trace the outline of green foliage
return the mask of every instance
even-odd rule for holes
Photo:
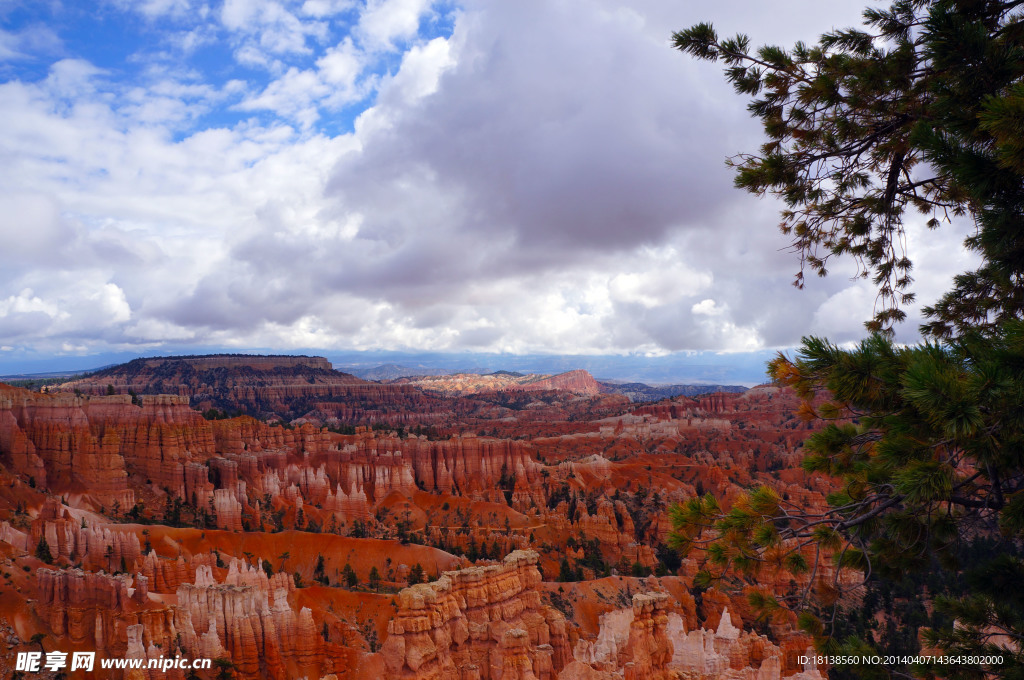
[[[961,214],[973,217],[979,229],[964,244],[983,256],[982,267],[955,277],[953,290],[924,312],[932,320],[921,330],[942,339],[974,327],[992,331],[1003,321],[1020,317],[1024,311],[1024,230],[1019,229],[1024,207],[1024,142],[1020,122],[1024,108],[1024,21],[1014,0],[895,0],[888,9],[868,7],[863,28],[831,31],[813,45],[798,43],[788,50],[772,45],[753,50],[746,35],[722,40],[710,24],[703,23],[673,34],[674,47],[701,59],[724,62],[726,77],[738,93],[752,97],[748,110],[761,121],[767,139],[757,152],[740,154],[728,161],[736,170],[735,185],[759,195],[773,194],[785,202],[780,229],[791,237],[801,265],[794,284],[802,288],[806,268],[824,277],[832,257],[851,257],[878,288],[880,303],[868,329],[884,332],[906,317],[903,307],[912,302],[912,262],[905,248],[905,221],[908,210],[928,215],[930,228]]]
[[[48,564],[53,564],[53,559],[49,545],[45,537],[41,535],[35,550],[35,557]]]
[[[1002,552],[965,573],[967,593],[944,595],[936,599],[936,611],[944,615],[944,624],[925,631],[925,639],[931,644],[942,646],[950,655],[984,657],[998,655],[1003,657],[1003,663],[951,670],[934,666],[927,666],[918,670],[955,679],[963,678],[992,677],[1017,678],[1024,677],[1024,651],[1019,643],[1024,626],[1024,594],[1019,587],[1024,577],[1024,564],[1019,549],[1015,555]],[[1007,647],[1006,640],[1017,640],[1016,649]]]
[[[805,338],[795,362],[780,355],[769,367],[777,383],[791,387],[805,400],[797,415],[826,422],[805,444],[804,470],[834,476],[840,483],[824,512],[811,512],[761,489],[752,490],[724,513],[711,498],[696,498],[672,509],[670,545],[685,554],[701,547],[704,565],[694,581],[702,588],[719,581],[752,582],[766,565],[805,575],[809,587],[780,595],[780,605],[801,609],[800,625],[817,638],[819,649],[832,654],[871,654],[870,639],[897,655],[917,651],[917,630],[927,623],[926,639],[950,654],[1003,655],[1001,667],[832,669],[836,678],[908,672],[954,678],[1024,677],[1020,640],[1024,639],[1024,602],[1017,596],[1024,567],[1020,558],[1024,535],[1024,228],[1024,17],[1016,0],[895,0],[888,8],[867,8],[864,28],[827,32],[814,46],[752,48],[745,35],[721,40],[711,25],[702,23],[673,35],[675,47],[701,59],[725,62],[726,76],[738,93],[753,97],[748,110],[761,121],[767,139],[758,151],[733,157],[737,186],[760,195],[771,193],[786,202],[780,227],[791,239],[801,265],[795,284],[802,286],[806,267],[824,277],[830,258],[850,256],[877,287],[880,304],[868,328],[878,332],[847,352],[820,338]],[[943,343],[900,348],[886,338],[912,301],[912,262],[903,248],[905,215],[910,209],[930,215],[929,228],[960,214],[974,219],[976,230],[964,243],[981,257],[980,267],[954,277],[952,289],[924,312],[929,320],[921,332]],[[841,582],[821,583],[818,572],[823,560],[865,573],[865,614],[840,614]],[[911,582],[911,592],[898,603],[889,585],[926,573],[930,583]],[[1003,545],[999,554],[983,554],[964,547],[999,536]],[[935,605],[930,621],[919,600],[931,596]],[[769,614],[774,602],[763,597],[751,603]],[[886,629],[874,630],[877,612],[885,612]]]
[[[408,579],[408,583],[410,586],[425,582],[425,573],[421,564],[417,562],[410,570]]]
[[[313,580],[323,585],[329,585],[329,580],[325,572],[325,561],[322,554],[318,554],[318,555],[313,574]]]
[[[368,583],[371,589],[376,590],[380,588],[381,577],[379,572],[376,566],[373,566],[369,573],[368,579]]]
[[[231,680],[235,676],[232,672],[236,667],[229,659],[223,658],[213,659],[213,666],[217,669],[216,680]]]
[[[557,580],[560,582],[574,582],[579,580],[577,572],[571,567],[567,558],[563,557],[561,561],[559,575]]]
[[[806,338],[794,361],[780,355],[770,366],[777,383],[791,387],[809,400],[828,393],[833,410],[847,422],[828,422],[804,442],[805,468],[831,474],[840,484],[824,512],[809,512],[766,488],[753,489],[723,512],[712,497],[694,498],[669,510],[674,527],[669,544],[685,553],[702,547],[705,566],[697,581],[705,586],[723,579],[753,582],[764,567],[782,568],[818,582],[820,565],[830,558],[871,578],[899,579],[914,573],[938,573],[939,584],[928,584],[932,595],[942,586],[949,595],[936,601],[936,609],[964,625],[932,628],[930,640],[948,650],[971,650],[974,655],[991,653],[993,630],[1013,635],[1024,634],[1023,603],[1008,594],[1014,579],[1024,575],[1024,563],[1004,553],[998,559],[963,553],[962,546],[981,536],[1002,536],[1019,549],[1024,534],[1024,322],[1014,320],[982,335],[973,331],[945,344],[898,347],[878,334],[845,352],[818,338]],[[835,613],[829,614],[830,626],[824,626],[807,610],[800,623],[819,637],[820,645],[849,654],[861,645],[863,630],[837,631]],[[906,618],[881,636],[882,641],[909,640],[902,633],[925,624],[922,613],[908,605],[890,613]],[[799,609],[809,605],[809,589],[780,595],[779,603]],[[841,583],[834,581],[813,606],[829,608],[841,598]],[[1003,651],[1009,662],[1000,672],[1024,668],[1024,656]],[[767,599],[752,603],[760,613],[772,613]],[[957,573],[970,566],[967,582],[957,581]],[[907,655],[915,650],[896,647],[892,652]],[[955,669],[963,678],[978,670]],[[812,400],[801,408],[813,415]]]
[[[354,588],[358,583],[358,578],[352,566],[347,562],[342,570],[342,574],[345,584],[349,588]]]

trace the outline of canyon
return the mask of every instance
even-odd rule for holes
[[[774,386],[637,403],[604,391],[585,370],[553,376],[460,375],[373,382],[335,371],[324,358],[217,355],[137,360],[39,393],[0,384],[0,629],[8,654],[0,656],[0,675],[18,651],[45,648],[146,660],[169,656],[220,659],[235,678],[421,678],[500,679],[721,678],[818,680],[821,670],[798,663],[812,642],[789,617],[757,626],[746,591],[694,586],[700,556],[681,558],[666,546],[670,505],[710,492],[727,504],[753,484],[766,484],[804,507],[823,507],[832,481],[800,470],[800,444],[810,427],[796,416],[798,397]],[[783,593],[799,587],[781,574],[766,574],[766,586]],[[835,570],[822,569],[820,579],[837,578]]]

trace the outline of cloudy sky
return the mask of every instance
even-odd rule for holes
[[[776,226],[778,205],[734,190],[724,157],[757,146],[759,130],[713,64],[698,63],[668,47],[670,32],[710,19],[722,33],[749,32],[754,42],[788,43],[859,22],[859,3],[834,1],[670,0],[91,0],[0,0],[0,364],[43,357],[206,350],[365,350],[656,355],[684,351],[745,352],[792,345],[809,332],[844,341],[860,338],[875,294],[841,265],[800,292],[789,285],[798,266]],[[920,301],[931,302],[968,263],[955,227],[910,237]],[[900,337],[914,340],[915,313]]]

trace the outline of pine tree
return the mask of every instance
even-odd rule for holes
[[[737,170],[735,185],[760,195],[771,193],[786,201],[780,228],[791,237],[801,265],[794,284],[802,288],[806,268],[825,276],[831,259],[843,256],[855,258],[863,277],[871,276],[878,287],[880,307],[868,329],[886,331],[906,317],[903,307],[912,302],[912,262],[905,248],[905,212],[912,209],[930,216],[929,226],[935,228],[953,216],[970,215],[979,229],[964,244],[982,256],[983,266],[957,276],[952,290],[925,312],[932,320],[921,329],[941,339],[974,327],[993,331],[999,323],[1024,316],[1024,140],[1019,123],[1024,104],[1024,29],[1016,0],[897,0],[887,9],[865,9],[865,28],[834,31],[823,35],[816,46],[798,43],[790,50],[769,45],[752,52],[746,35],[721,40],[711,25],[703,23],[673,34],[674,47],[699,58],[726,63],[726,76],[739,94],[754,96],[747,109],[762,121],[767,140],[756,153],[742,153],[729,161]]]
[[[410,586],[425,582],[425,577],[424,569],[421,564],[417,562],[411,569],[408,579],[408,583]]]
[[[39,559],[48,564],[53,564],[53,559],[50,548],[45,536],[41,535],[35,550],[35,556]]]
[[[358,578],[352,566],[348,563],[346,563],[342,571],[342,573],[345,583],[348,588],[354,588],[358,583]]]
[[[370,588],[374,590],[378,590],[380,586],[381,577],[379,572],[376,566],[373,566],[369,572],[368,581]]]
[[[865,9],[865,28],[828,32],[812,47],[800,42],[789,51],[771,45],[752,51],[745,35],[721,41],[708,23],[674,34],[675,47],[702,59],[725,61],[727,77],[738,92],[754,97],[748,109],[762,121],[767,139],[758,152],[734,157],[737,186],[759,194],[772,193],[787,202],[780,228],[791,237],[801,265],[796,284],[802,286],[805,267],[823,276],[832,258],[852,257],[877,286],[881,308],[867,325],[875,333],[853,350],[843,350],[821,338],[805,338],[795,360],[780,355],[769,367],[775,382],[795,389],[804,400],[799,415],[825,425],[805,442],[804,469],[833,476],[839,485],[825,512],[811,513],[767,487],[753,489],[724,512],[712,495],[703,495],[671,509],[671,545],[686,555],[697,548],[704,564],[695,585],[754,582],[765,567],[786,569],[813,582],[825,559],[862,572],[870,585],[891,576],[924,575],[934,584],[954,584],[951,594],[934,598],[935,614],[925,638],[951,655],[1002,656],[1001,665],[968,664],[911,670],[949,678],[1024,677],[1024,603],[1018,585],[1024,576],[1024,493],[1024,127],[1024,21],[1015,0],[896,0],[888,9]],[[912,208],[930,215],[933,229],[950,216],[967,215],[978,229],[964,244],[982,257],[979,268],[955,276],[952,289],[925,311],[929,320],[920,330],[936,341],[905,348],[891,343],[891,327],[906,317],[903,308],[913,301],[910,257],[902,249],[905,213]],[[754,590],[750,603],[766,617],[795,608],[805,629],[814,634],[821,650],[852,653],[872,651],[865,638],[830,638],[842,590],[836,585],[779,594]],[[914,622],[909,610],[896,607],[890,614],[901,619],[882,641],[898,652]],[[970,550],[980,537],[998,546],[994,555]],[[816,615],[832,611],[831,623]]]

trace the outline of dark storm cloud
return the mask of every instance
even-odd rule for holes
[[[366,152],[341,164],[329,187],[345,208],[373,216],[386,204],[419,203],[418,192],[435,192],[459,198],[458,224],[448,225],[454,236],[469,231],[514,238],[518,266],[527,266],[531,253],[557,251],[572,260],[596,251],[631,249],[642,243],[660,243],[674,226],[694,224],[714,213],[728,180],[719,151],[708,144],[727,121],[685,85],[691,65],[661,42],[650,40],[638,26],[564,3],[496,3],[459,21],[453,42],[457,64],[441,76],[437,92],[410,106],[398,106],[398,93],[383,92],[381,106],[396,106],[392,125],[368,138]],[[420,229],[420,212],[410,210],[391,220],[367,219],[366,232],[388,234]],[[730,116],[736,124],[745,116],[740,112]]]

